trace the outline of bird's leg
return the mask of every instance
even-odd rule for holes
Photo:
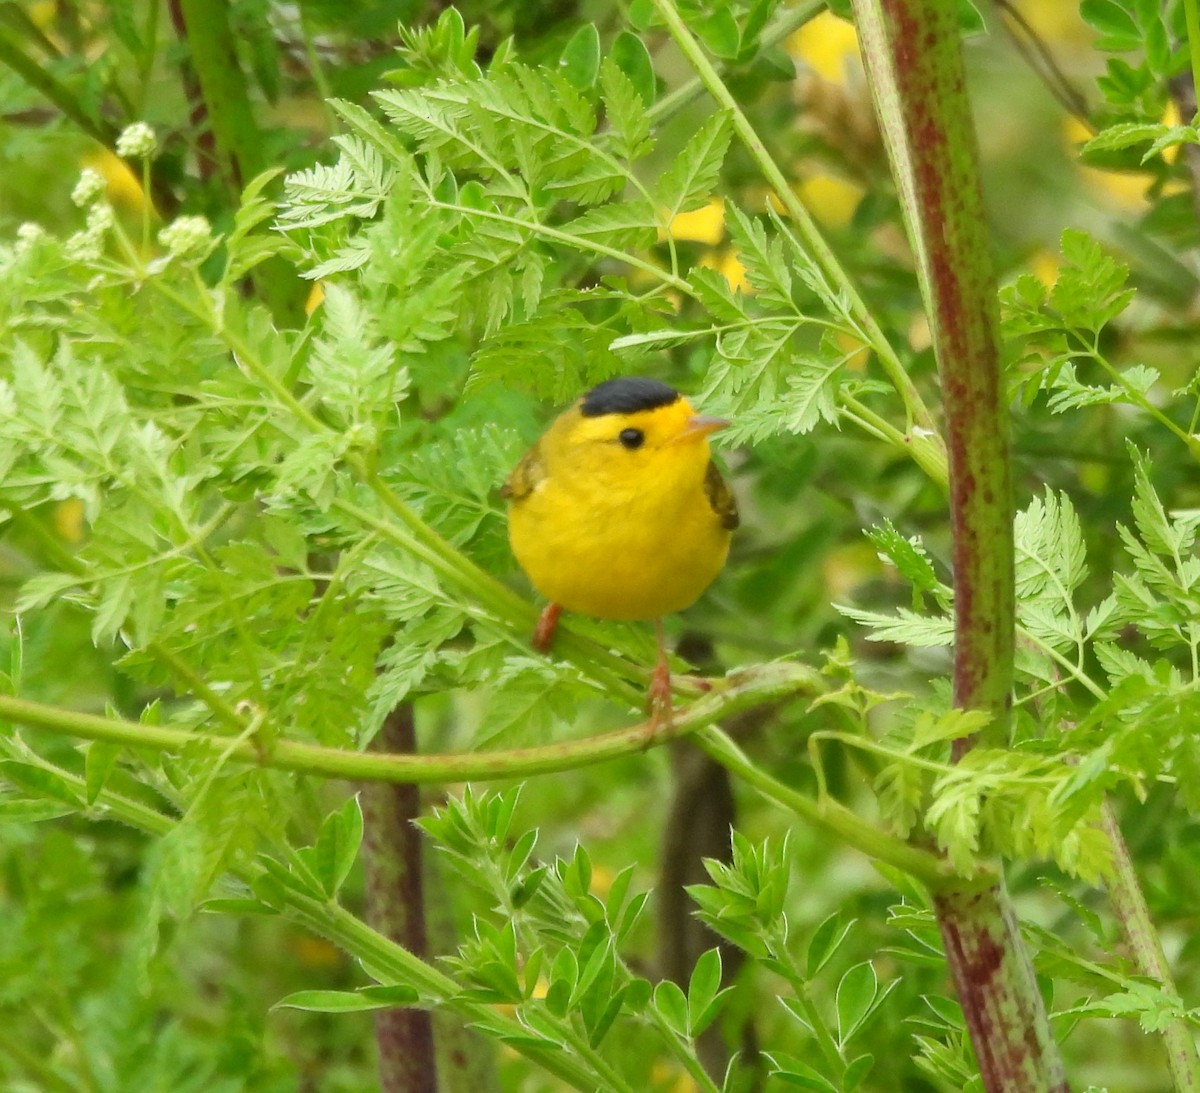
[[[549,603],[541,613],[535,628],[532,640],[532,646],[537,652],[546,653],[550,648],[554,638],[558,621],[563,609],[561,605],[556,603]]]
[[[652,675],[648,691],[648,710],[650,715],[647,727],[647,747],[653,741],[659,727],[664,726],[669,727],[672,722],[672,698],[670,669],[666,651],[664,630],[661,619],[656,618],[654,622],[658,651],[658,659]]]

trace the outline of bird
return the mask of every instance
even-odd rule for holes
[[[562,610],[609,620],[654,622],[658,656],[648,689],[649,733],[672,720],[671,685],[662,618],[692,605],[723,569],[739,516],[735,497],[711,457],[708,437],[731,424],[725,419],[698,415],[689,401],[667,383],[644,377],[618,377],[596,385],[560,414],[515,466],[499,493],[508,502],[508,536],[513,553],[533,586],[548,602],[537,623],[532,644],[537,651],[548,652]]]

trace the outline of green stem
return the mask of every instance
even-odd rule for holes
[[[1101,823],[1112,847],[1114,871],[1108,885],[1114,913],[1121,925],[1138,973],[1158,982],[1164,990],[1178,997],[1179,993],[1143,894],[1125,841],[1111,803],[1106,801],[1102,806]],[[1174,1080],[1176,1093],[1197,1093],[1200,1089],[1200,1061],[1193,1032],[1186,1018],[1173,1017],[1166,1024],[1163,1034],[1168,1055],[1168,1064]]]
[[[246,729],[246,722],[226,700],[209,686],[207,682],[185,661],[169,649],[156,642],[152,642],[147,648],[148,652],[163,663],[199,697],[225,727],[235,735],[239,735]],[[220,739],[213,742],[221,745]]]
[[[972,878],[956,876],[947,861],[935,854],[887,834],[831,798],[814,801],[769,775],[748,758],[726,734],[715,728],[706,728],[695,735],[694,741],[705,753],[769,799],[797,814],[807,822],[859,850],[871,858],[898,868],[935,891],[948,887],[969,887],[996,883],[990,868],[980,867]]]
[[[808,1024],[815,1037],[827,1064],[830,1074],[835,1076],[839,1086],[845,1075],[846,1065],[837,1044],[820,1011],[810,997],[807,982],[801,981],[793,984],[796,998],[804,1012]]]
[[[264,749],[260,740],[237,740],[71,711],[0,694],[0,717],[20,724],[85,739],[103,740],[135,748],[205,754],[255,766],[363,781],[405,782],[418,784],[513,778],[577,769],[630,755],[695,732],[716,721],[754,707],[801,694],[819,694],[825,686],[818,672],[795,664],[778,663],[760,666],[730,677],[727,687],[676,710],[670,726],[662,726],[651,735],[646,722],[584,739],[525,749],[455,755],[397,755],[355,752],[279,739]],[[247,727],[238,721],[239,732]]]
[[[1184,0],[1183,5],[1184,9],[1194,92],[1197,102],[1200,103],[1200,2],[1196,0]],[[1200,116],[1200,108],[1192,121],[1193,125]]]
[[[954,5],[923,0],[853,0],[855,21],[929,316],[945,408],[953,547],[955,629],[954,704],[990,715],[980,737],[999,747],[1008,742],[1015,638],[1015,577],[1012,468],[1007,407],[1003,397],[995,285],[978,169],[978,154]],[[989,887],[946,886],[934,895],[934,909],[984,1086],[991,1093],[1059,1093],[1068,1089],[1062,1064],[1015,913],[1001,876]],[[953,758],[960,759],[972,740],[955,740]]]
[[[1178,438],[1184,442],[1193,458],[1200,458],[1200,440],[1179,426],[1166,414],[1149,400],[1144,394],[1133,387],[1119,370],[1113,366],[1101,352],[1095,343],[1086,348],[1087,353],[1125,394],[1128,399]],[[1072,331],[1081,342],[1086,342],[1080,335]]]
[[[934,894],[933,902],[945,949],[986,1089],[1000,1093],[1070,1093],[1062,1063],[1052,1037],[1028,953],[1020,938],[1020,927],[1002,880],[992,886],[975,890],[949,889]]]
[[[768,48],[779,43],[824,11],[827,6],[825,0],[804,0],[792,6],[784,9],[776,21],[763,32],[760,41],[761,48]],[[698,75],[688,80],[655,102],[646,113],[652,127],[670,116],[704,91],[705,85]],[[719,63],[713,66],[718,75],[726,66]]]
[[[672,0],[652,0],[676,43],[714,100],[731,115],[734,127],[744,146],[792,220],[808,255],[848,302],[850,312],[861,329],[864,341],[874,349],[885,372],[903,401],[908,422],[924,430],[922,443],[913,449],[914,458],[937,438],[936,426],[919,393],[894,350],[852,281],[823,237],[820,230],[694,36],[684,22]]]
[[[708,1074],[697,1055],[694,1045],[686,1042],[673,1030],[657,1007],[652,1006],[649,1010],[649,1017],[653,1022],[668,1050],[691,1078],[694,1088],[705,1093],[720,1093],[720,1089]]]
[[[31,87],[44,96],[82,131],[106,147],[111,148],[115,143],[117,134],[116,127],[103,119],[95,119],[81,108],[77,96],[51,74],[45,66],[27,56],[13,39],[8,29],[0,24],[0,63],[6,66]]]
[[[597,1088],[595,1073],[555,1045],[536,1044],[518,1022],[487,1005],[464,998],[459,984],[399,945],[387,939],[337,904],[316,900],[290,888],[281,888],[278,893],[287,917],[322,935],[369,968],[374,979],[407,985],[497,1041],[502,1041],[581,1093],[590,1093]],[[176,821],[150,807],[104,788],[95,805],[98,814],[113,818],[159,838],[174,829]],[[233,867],[229,873],[249,888],[258,874],[251,866]],[[83,779],[73,773],[54,766],[54,772],[77,788],[82,799],[87,787]]]
[[[537,221],[515,217],[490,210],[474,208],[440,200],[430,192],[427,196],[427,203],[432,207],[454,212],[465,218],[479,218],[510,225],[561,244],[573,250],[583,251],[610,258],[643,272],[659,281],[664,285],[689,296],[695,296],[695,291],[688,281],[635,254],[545,225]]]
[[[458,983],[423,962],[401,947],[390,942],[337,904],[320,902],[288,891],[288,915],[356,957],[372,970],[373,975],[411,986],[454,1012],[467,1023],[506,1043],[572,1088],[591,1093],[597,1088],[596,1074],[559,1045],[537,1045],[525,1029],[513,1019],[505,1017],[490,1007],[465,998]]]
[[[179,0],[190,58],[202,93],[208,121],[217,148],[219,164],[229,194],[235,201],[245,182],[259,173],[264,146],[247,93],[248,85],[237,58],[235,37],[229,21],[229,2],[213,3],[209,0]]]
[[[948,485],[948,468],[946,450],[937,436],[930,437],[920,427],[912,425],[907,433],[900,431],[856,398],[846,393],[839,393],[839,399],[843,405],[843,414],[864,430],[890,443],[899,450],[911,456],[935,484],[945,490]]]

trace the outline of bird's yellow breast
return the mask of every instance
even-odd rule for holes
[[[581,416],[577,407],[562,415],[526,458],[523,492],[510,503],[509,538],[517,559],[540,594],[569,610],[607,619],[632,620],[653,618],[678,611],[692,604],[723,568],[731,535],[706,493],[705,480],[711,455],[705,437],[686,435],[686,421],[695,419],[691,406],[682,398],[672,405],[636,413],[590,419]],[[644,432],[644,445],[628,451],[617,439],[623,426]]]

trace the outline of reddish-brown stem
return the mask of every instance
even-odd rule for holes
[[[1012,488],[1007,409],[1002,393],[995,287],[979,182],[973,121],[966,92],[955,5],[924,0],[854,0],[857,26],[903,207],[930,319],[943,396],[948,456],[955,601],[954,705],[986,712],[992,718],[982,736],[995,747],[1006,743],[1013,673],[1015,599]],[[1069,1088],[1010,900],[1002,883],[985,889],[942,889],[933,901],[947,957],[988,1093],[1054,1093]],[[959,740],[953,754],[960,759],[972,741]]]
[[[421,870],[420,836],[413,824],[420,812],[420,791],[416,785],[370,783],[361,788],[364,829],[364,861],[366,876],[366,918],[371,927],[417,956],[427,958]],[[436,1093],[437,1083],[432,1026],[429,1012],[408,1007],[375,1012],[375,1029],[378,1052],[379,1088],[382,1093]],[[410,753],[416,750],[412,704],[405,703],[395,709],[387,718],[373,746],[394,753]]]

